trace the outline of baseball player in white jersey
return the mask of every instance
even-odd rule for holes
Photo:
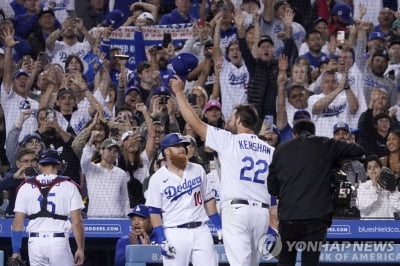
[[[39,154],[39,168],[42,174],[26,179],[19,188],[14,208],[15,216],[12,227],[12,240],[13,258],[20,258],[20,252],[25,216],[30,220],[26,229],[29,237],[28,246],[29,261],[31,266],[40,265],[55,265],[60,266],[82,265],[84,261],[84,235],[83,222],[81,216],[81,211],[84,207],[79,189],[68,177],[57,176],[61,164],[61,160],[56,150],[42,150]],[[72,229],[77,246],[77,249],[73,257],[72,255],[69,243],[69,234]],[[68,220],[71,219],[72,223]]]
[[[206,174],[201,165],[188,162],[186,146],[190,144],[189,140],[178,133],[171,133],[163,138],[160,144],[160,149],[166,159],[166,165],[160,168],[150,179],[146,204],[149,208],[150,217],[153,228],[153,232],[156,236],[157,242],[161,247],[161,251],[163,255],[163,265],[188,265],[190,261],[194,266],[217,265],[217,257],[214,249],[213,240],[209,229],[206,223],[209,219],[221,230],[221,220],[216,208],[215,202],[212,191],[207,187]]]
[[[208,125],[201,121],[189,105],[183,93],[183,82],[176,76],[170,82],[177,99],[180,110],[186,122],[190,124],[197,134],[206,140],[205,145],[218,152],[218,157],[221,163],[221,203],[222,229],[226,253],[231,266],[259,265],[260,255],[258,251],[258,242],[265,233],[269,224],[269,207],[271,203],[271,197],[268,191],[267,185],[268,167],[272,160],[274,148],[261,140],[254,134],[253,128],[257,123],[258,116],[254,107],[246,104],[236,106],[226,125],[226,130],[219,129]]]

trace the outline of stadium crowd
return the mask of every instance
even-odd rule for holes
[[[62,175],[69,176],[82,187],[86,217],[126,217],[134,206],[145,203],[149,178],[166,162],[158,149],[162,136],[179,131],[191,141],[187,148],[189,160],[202,165],[208,174],[208,181],[214,188],[215,198],[219,198],[219,161],[216,155],[183,119],[168,82],[176,75],[185,81],[185,92],[192,107],[203,121],[213,126],[223,128],[235,105],[241,103],[252,103],[258,111],[260,123],[256,126],[259,137],[274,147],[291,138],[293,123],[301,118],[311,120],[316,124],[316,134],[348,142],[356,142],[363,146],[370,158],[361,162],[345,162],[342,166],[352,184],[358,191],[354,204],[361,212],[361,217],[392,218],[394,212],[400,211],[400,193],[397,185],[389,189],[380,187],[377,179],[383,168],[400,177],[400,15],[398,1],[372,1],[350,0],[337,1],[227,0],[196,1],[184,0],[109,1],[105,0],[65,1],[14,0],[1,2],[0,29],[0,64],[1,98],[0,113],[1,155],[0,210],[5,217],[12,217],[17,187],[26,177],[37,174],[37,154],[42,149],[56,149],[63,160]],[[145,27],[156,27],[182,23],[191,24],[192,36],[181,46],[174,45],[174,39],[166,32],[158,45],[146,47],[142,32]],[[130,59],[120,46],[113,45],[113,33],[124,26],[135,27],[135,69],[127,67]]]

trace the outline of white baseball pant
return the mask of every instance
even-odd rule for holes
[[[204,224],[196,228],[165,228],[165,234],[168,241],[170,243],[176,248],[176,253],[175,258],[169,259],[163,256],[163,266],[177,266],[188,265],[190,261],[195,266],[202,266],[207,265],[211,266],[218,265],[217,260],[217,254],[214,248],[213,240],[209,229],[207,225]]]
[[[41,265],[58,266],[71,266],[75,265],[70,246],[69,241],[69,236],[67,233],[63,238],[62,236],[54,237],[54,232],[41,232],[37,233],[30,233],[30,235],[35,234],[35,237],[30,236],[28,242],[28,249],[29,261],[31,266]]]
[[[249,201],[249,204],[231,204],[231,201],[225,201],[222,205],[222,214],[221,212],[223,237],[224,245],[228,260],[231,266],[254,266],[259,264],[261,254],[258,250],[258,242],[263,235],[265,235],[269,224],[269,209],[261,207],[261,203],[257,202]]]

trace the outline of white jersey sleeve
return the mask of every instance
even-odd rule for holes
[[[204,202],[206,202],[214,198],[215,198],[212,188],[211,183],[207,181],[208,178],[205,171],[203,167],[199,167],[202,169],[199,171],[203,172],[202,177],[202,182],[201,191]]]

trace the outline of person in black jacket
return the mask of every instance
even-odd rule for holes
[[[302,253],[302,261],[308,265],[318,265],[320,250],[320,245],[326,240],[327,229],[331,224],[334,209],[331,194],[331,183],[334,169],[342,159],[358,158],[364,155],[364,149],[357,144],[334,140],[325,137],[315,136],[315,124],[308,120],[299,120],[294,124],[293,131],[294,139],[281,144],[274,152],[273,159],[269,169],[269,175],[267,180],[269,193],[278,197],[279,232],[282,242],[282,249],[279,255],[279,265],[295,265],[298,244],[306,244],[306,248]]]
[[[274,58],[274,43],[270,36],[264,35],[259,41],[257,47],[257,56],[254,58],[247,44],[245,37],[244,19],[240,12],[235,13],[235,23],[237,27],[239,46],[243,58],[250,74],[248,88],[248,103],[253,104],[255,107],[259,115],[260,121],[263,121],[265,115],[271,115],[276,116],[276,99],[278,91],[277,87],[278,65],[278,60]],[[297,57],[297,49],[295,44],[293,38],[288,37],[283,40],[284,44],[284,49],[283,53],[289,58],[288,61],[292,63],[292,58]]]

